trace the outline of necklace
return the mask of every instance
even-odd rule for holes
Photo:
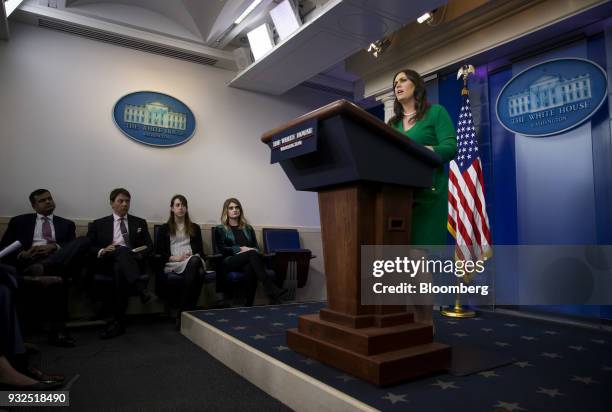
[[[408,113],[404,113],[404,117],[407,117],[408,119],[409,120],[413,119],[416,115],[416,111],[415,111]]]

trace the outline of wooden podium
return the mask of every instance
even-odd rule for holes
[[[309,113],[264,134],[260,140],[269,145],[304,124],[317,123],[316,135],[307,138],[316,139],[316,150],[292,157],[290,148],[279,163],[296,189],[318,192],[326,279],[328,307],[315,314],[300,316],[298,328],[287,331],[288,346],[296,351],[377,385],[385,385],[447,369],[450,363],[450,347],[433,341],[432,327],[414,322],[412,314],[403,306],[361,305],[360,263],[361,245],[410,245],[412,188],[431,187],[433,170],[442,163],[437,154],[411,141],[352,103],[340,100]]]

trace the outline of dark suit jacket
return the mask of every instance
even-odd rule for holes
[[[91,251],[95,257],[99,250],[104,248],[113,243],[114,225],[114,217],[111,215],[96,220],[90,223],[87,236],[91,242]],[[131,249],[142,246],[148,246],[147,250],[142,253],[148,256],[152,251],[153,247],[146,220],[127,214],[128,224],[128,230]]]
[[[9,222],[7,229],[0,242],[0,249],[5,247],[18,240],[22,245],[22,250],[29,250],[32,246],[34,233],[36,222],[36,213],[30,213],[13,217]],[[60,247],[64,247],[68,243],[75,239],[75,226],[74,222],[55,215],[53,217],[53,223],[55,231],[55,238]],[[5,257],[4,260],[10,264],[15,262],[18,251]]]
[[[169,228],[168,224],[163,224],[158,230],[156,241],[156,253],[160,256],[164,263],[169,261],[171,255],[170,240]],[[198,254],[200,257],[204,258],[203,243],[200,227],[192,222],[192,227],[194,231],[194,235],[190,237],[190,243],[193,255]]]

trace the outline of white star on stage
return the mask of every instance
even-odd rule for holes
[[[612,367],[610,366],[603,366],[602,369],[603,371],[612,372]]]
[[[495,329],[489,328],[481,328],[482,331],[487,332],[491,332]]]
[[[241,313],[247,313],[250,311],[246,310],[243,309],[238,311]]]
[[[583,383],[587,385],[593,383],[599,383],[599,382],[594,380],[590,377],[573,376],[572,379],[572,381],[580,382]]]
[[[288,347],[281,345],[277,346],[274,348],[277,349],[279,351],[286,351],[291,350]]]
[[[534,365],[527,361],[522,361],[518,362],[513,363],[521,368],[530,367]]]
[[[564,394],[559,392],[559,390],[555,388],[551,389],[550,389],[539,387],[539,390],[535,393],[539,393],[547,395],[553,398],[556,396],[564,396]]]
[[[271,324],[273,325],[271,326],[282,326],[285,324],[281,322],[275,322]]]
[[[501,375],[499,375],[494,371],[484,371],[477,374],[485,378],[495,377],[499,377]]]
[[[252,339],[259,340],[266,339],[266,336],[258,334],[251,337],[254,338]]]
[[[496,345],[502,347],[511,346],[511,344],[510,343],[497,341],[498,342],[495,342]]]
[[[561,358],[563,357],[556,353],[541,352],[541,356],[547,357],[553,359]]]
[[[387,393],[387,395],[381,398],[384,399],[388,400],[393,404],[394,404],[398,402],[408,402],[405,398],[406,395],[407,397],[407,394],[404,394],[396,395],[392,393]]]
[[[567,347],[569,348],[580,352],[581,351],[582,351],[586,349],[582,346],[579,345],[575,346],[571,345]]]
[[[234,330],[243,330],[247,328],[244,326],[237,326],[232,329]]]
[[[278,308],[276,307],[272,307],[268,308],[268,310],[278,310]]]
[[[522,339],[530,341],[535,340],[536,340],[536,338],[531,336],[521,336]]]
[[[512,323],[505,323],[504,326],[509,327],[516,327],[519,325]]]
[[[598,344],[603,344],[601,345],[605,344],[606,341],[602,339],[591,339],[591,341]]]
[[[355,380],[355,378],[349,375],[345,374],[337,376],[336,375],[336,379],[340,379],[344,381],[345,382],[352,381],[350,380]]]
[[[552,335],[556,335],[559,333],[555,331],[550,331],[548,330],[543,332],[546,334]]]
[[[229,320],[224,318],[222,319],[218,319],[217,322],[224,323],[224,322],[228,322]]]
[[[520,407],[518,403],[509,403],[501,401],[497,401],[499,402],[493,407],[496,408],[500,408],[505,409],[505,410],[510,412],[517,411],[524,411],[528,410],[521,407]]]
[[[445,390],[449,388],[458,389],[459,387],[454,384],[456,382],[449,382],[438,380],[437,379],[436,383],[430,384],[433,386],[439,386],[441,389]]]
[[[301,362],[306,363],[304,364],[310,365],[318,363],[316,360],[308,358],[304,359],[302,359]]]
[[[297,314],[296,313],[291,312],[286,314],[288,315],[286,316],[297,316]]]
[[[266,316],[257,315],[259,316],[254,316],[253,319],[264,319],[265,317]]]
[[[464,337],[469,336],[468,334],[464,333],[456,332],[458,333],[454,333],[453,335],[461,338]]]

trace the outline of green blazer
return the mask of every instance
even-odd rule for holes
[[[231,229],[226,228],[224,225],[220,224],[215,227],[215,238],[216,250],[224,256],[224,260],[237,254],[240,250],[240,245],[237,244],[235,237]],[[248,242],[248,246],[259,250],[259,247],[253,227],[247,224],[242,230]]]
[[[402,121],[395,124],[394,128],[404,134],[412,140],[425,146],[431,146],[436,153],[443,159],[444,165],[434,170],[432,187],[414,190],[411,237],[413,245],[447,245],[448,192],[448,172],[445,166],[455,157],[457,150],[457,145],[455,128],[451,119],[445,108],[438,104],[432,104],[423,118],[415,123],[408,131],[404,130]]]

